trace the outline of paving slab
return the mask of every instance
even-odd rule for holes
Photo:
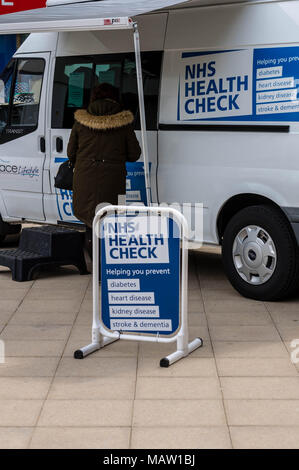
[[[6,357],[4,364],[0,364],[0,377],[52,377],[55,373],[59,361],[59,357]]]
[[[242,311],[238,312],[208,312],[207,315],[208,324],[211,326],[256,326],[273,325],[272,319],[269,313],[265,311],[253,312],[245,312]]]
[[[46,399],[49,390],[51,385],[52,377],[20,377],[0,377],[0,400],[9,400],[16,399],[14,400],[35,399]]]
[[[14,312],[7,310],[9,311],[3,310],[1,310],[0,313],[0,326],[4,327],[12,317],[14,314]]]
[[[29,300],[25,299],[22,303],[18,309],[18,313],[45,313],[49,315],[56,313],[61,313],[61,314],[77,312],[78,313],[81,305],[81,301],[75,298],[76,299],[43,299]]]
[[[131,426],[133,401],[129,400],[47,400],[44,405],[40,418],[38,422],[38,426],[49,427],[87,427],[91,426],[100,427],[116,427]]]
[[[4,427],[31,427],[35,426],[43,404],[43,400],[35,400],[4,400],[0,401],[0,414],[1,418],[0,423],[0,429]]]
[[[128,449],[129,445],[131,429],[130,427],[104,427],[106,428],[96,427],[45,427],[43,428],[37,428],[34,433],[30,445],[29,449],[114,449]]]
[[[1,277],[0,280],[0,300],[1,298],[0,305],[1,307],[5,306],[5,301],[15,301],[15,303],[22,301],[25,296],[26,295],[27,295],[29,291],[29,287],[25,288],[17,288],[13,287],[7,288],[2,287]],[[2,304],[3,301],[3,306]]]
[[[133,428],[132,435],[132,449],[165,449],[165,443],[167,443],[167,448],[174,449],[230,449],[231,445],[229,433],[225,426],[179,427],[172,428],[159,426],[159,427],[148,428],[144,427],[137,428]]]
[[[289,358],[220,358],[216,358],[219,377],[225,376],[230,377],[238,376],[257,377],[284,377],[299,376],[295,366],[291,363]]]
[[[214,353],[217,358],[255,358],[259,359],[266,358],[284,358],[289,360],[290,356],[285,344],[280,340],[274,342],[268,341],[263,342],[261,341],[213,341],[213,347]]]
[[[299,426],[230,426],[230,433],[234,449],[299,449]]]
[[[30,325],[15,325],[9,323],[1,333],[0,339],[4,340],[25,340],[29,341],[40,340],[66,340],[68,337],[72,328],[71,325]]]
[[[56,312],[54,309],[48,312],[40,311],[26,311],[18,310],[13,316],[10,321],[10,325],[31,325],[35,326],[58,325],[73,325],[77,315],[77,311],[63,312]]]
[[[65,345],[65,341],[61,340],[54,340],[50,341],[44,340],[5,340],[5,353],[6,357],[37,357],[35,358],[44,357],[60,357],[64,349]]]
[[[127,378],[129,377],[58,377],[57,375],[53,382],[50,389],[48,398],[53,400],[64,399],[76,400],[84,398],[86,400],[113,400],[111,399],[120,400],[133,400],[135,392],[135,377]]]
[[[256,301],[252,300],[247,300],[241,297],[234,300],[221,299],[217,300],[210,300],[204,301],[204,308],[207,313],[239,313],[241,312],[246,313],[267,312],[265,305],[261,302]]]
[[[163,399],[167,400],[178,399],[182,399],[186,400],[191,399],[221,399],[221,392],[219,380],[215,377],[173,377],[169,378],[163,377],[138,377],[136,388],[136,399]]]
[[[62,359],[57,370],[57,376],[66,377],[78,377],[82,376],[87,377],[135,377],[136,373],[137,361],[135,357],[97,357],[95,354],[82,360],[75,360],[75,359],[66,357]]]
[[[235,326],[211,326],[209,331],[211,336],[212,341],[222,341],[220,340],[229,341],[271,341],[271,342],[280,340],[280,337],[274,325],[270,325],[264,326],[265,325],[254,326],[249,325]]]
[[[223,426],[226,422],[222,401],[220,400],[135,400],[134,405],[133,426],[140,426],[144,427],[161,426],[185,426],[189,427],[200,426]]]
[[[17,449],[25,449],[29,446],[31,437],[34,431],[34,427],[11,427],[5,426],[7,427],[0,427],[0,449],[12,450]]]
[[[255,426],[260,425],[265,426],[299,426],[299,400],[273,400],[269,399],[261,400],[247,400],[239,399],[237,400],[225,400],[224,404],[226,409],[228,424],[234,426],[234,425],[243,426]]]
[[[273,399],[271,400],[299,399],[299,377],[221,377],[220,381],[223,395],[225,399]]]

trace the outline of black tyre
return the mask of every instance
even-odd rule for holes
[[[16,235],[20,233],[22,229],[22,225],[20,224],[11,224],[3,221],[3,220],[0,214],[0,245],[3,243],[7,235]]]
[[[224,232],[222,253],[224,266],[227,276],[235,289],[240,292],[243,296],[258,300],[278,300],[290,296],[297,288],[299,292],[299,268],[298,247],[290,226],[284,216],[274,207],[266,205],[251,206],[240,211],[230,220]]]
[[[12,224],[6,223],[5,225],[6,235],[17,235],[21,232],[22,228],[22,225],[20,224]]]

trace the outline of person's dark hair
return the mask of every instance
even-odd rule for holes
[[[90,103],[92,103],[95,101],[102,99],[110,99],[115,101],[119,103],[119,93],[117,88],[112,85],[108,83],[103,83],[94,87],[91,94],[91,98]]]

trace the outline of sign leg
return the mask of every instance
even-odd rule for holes
[[[75,351],[74,354],[74,358],[77,359],[82,359],[88,355],[100,349],[101,347],[101,338],[100,329],[98,328],[92,328],[92,341],[89,345],[85,346],[80,349]]]
[[[100,349],[100,345],[95,343],[92,343],[74,352],[74,358],[77,359],[82,359],[88,355]]]
[[[203,346],[203,342],[202,338],[198,338],[200,337],[196,338],[191,342],[188,345],[188,354],[192,353],[194,350],[198,349],[198,348]]]
[[[100,330],[100,328],[93,328],[92,331],[92,343],[79,349],[74,352],[74,358],[77,359],[81,359],[106,346],[113,342],[117,341],[120,338],[112,338],[101,335]]]
[[[179,339],[178,342],[178,350],[164,358],[161,359],[160,363],[160,367],[164,367],[166,368],[173,364],[174,363],[187,356],[195,350],[202,346],[204,341],[200,338],[196,338],[191,342],[187,345],[187,352],[182,349],[179,349]]]

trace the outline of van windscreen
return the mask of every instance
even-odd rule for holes
[[[42,86],[44,76],[45,62],[44,58],[20,58],[11,60],[2,73],[0,77],[0,144],[4,143],[32,132],[38,127],[39,112]]]

